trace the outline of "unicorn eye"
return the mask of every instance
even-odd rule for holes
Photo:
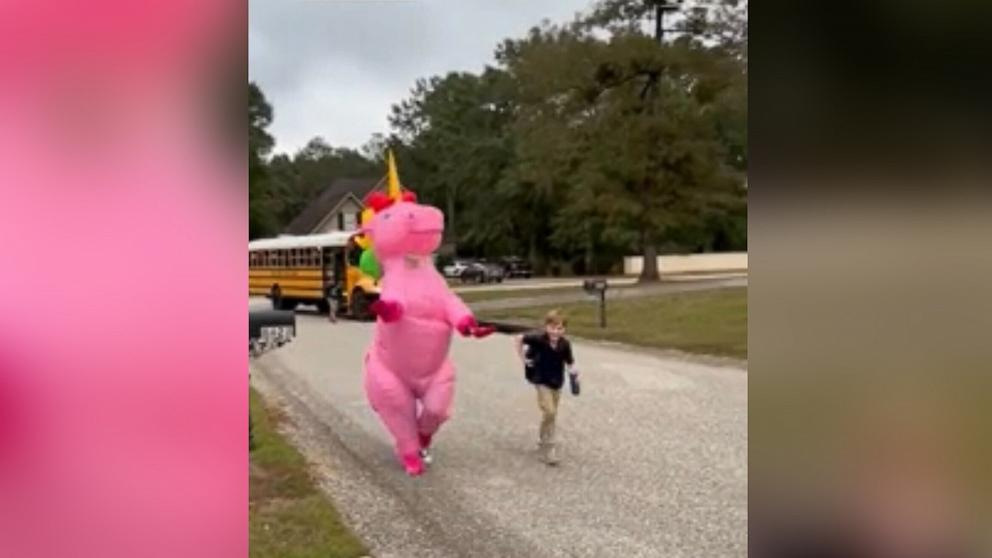
[[[391,215],[391,213],[384,213],[383,215],[383,219],[387,220],[390,219]]]

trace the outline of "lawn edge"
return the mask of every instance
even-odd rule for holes
[[[372,558],[370,546],[362,537],[358,535],[348,516],[339,509],[338,505],[322,484],[315,470],[315,466],[307,456],[293,441],[293,430],[296,426],[292,417],[285,406],[274,400],[257,387],[249,384],[249,397],[253,393],[257,401],[261,402],[263,410],[267,417],[272,434],[278,437],[280,442],[291,448],[301,458],[304,465],[308,482],[313,490],[312,494],[323,500],[333,514],[339,527],[347,531],[348,535],[358,543],[363,552],[357,558]],[[249,514],[253,505],[250,493],[249,495]],[[252,521],[249,517],[249,526]],[[249,450],[249,463],[251,458]]]

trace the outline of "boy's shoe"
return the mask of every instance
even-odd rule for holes
[[[545,463],[550,466],[554,466],[558,465],[560,461],[557,452],[556,448],[553,444],[546,447],[544,459]]]

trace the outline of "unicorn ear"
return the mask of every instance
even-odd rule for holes
[[[401,196],[402,201],[406,202],[417,203],[417,197],[415,193],[409,190],[404,190]]]

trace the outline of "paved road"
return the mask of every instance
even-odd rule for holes
[[[617,346],[575,342],[576,359],[584,372],[583,394],[577,398],[563,393],[560,422],[562,466],[551,469],[536,460],[537,412],[534,392],[524,381],[508,337],[498,335],[482,340],[455,340],[451,355],[459,371],[454,417],[437,436],[436,461],[425,477],[409,480],[394,462],[386,433],[366,403],[361,381],[361,360],[371,334],[371,324],[343,322],[333,325],[318,316],[300,315],[298,339],[254,362],[252,382],[269,398],[287,409],[291,437],[314,464],[322,483],[358,534],[368,542],[375,556],[399,558],[424,557],[657,557],[746,556],[747,516],[747,371],[640,353]]]

